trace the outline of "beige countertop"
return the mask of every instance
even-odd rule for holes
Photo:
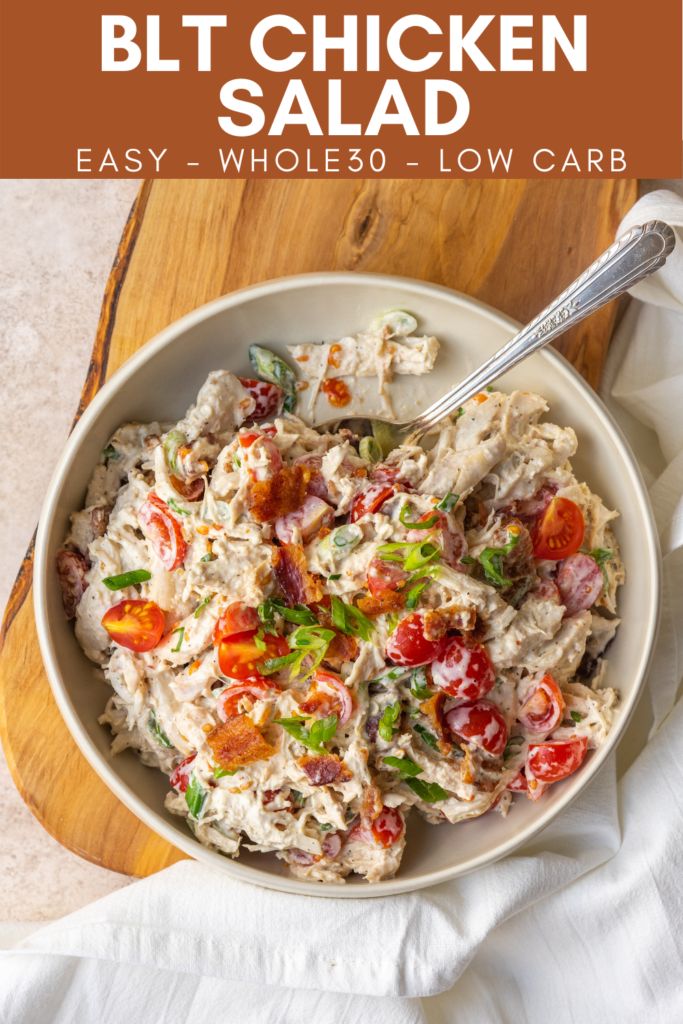
[[[22,181],[0,181],[0,306],[0,352],[4,385],[0,421],[0,459],[4,468],[0,480],[0,608],[4,607],[15,575],[33,533],[49,478],[67,437],[87,367],[104,287],[116,246],[138,186],[136,182]],[[91,864],[65,850],[41,828],[15,790],[4,758],[0,753],[0,779],[6,810],[0,845],[0,922],[38,922],[61,916],[127,883],[124,877]]]

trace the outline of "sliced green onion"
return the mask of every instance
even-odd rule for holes
[[[389,337],[398,336],[406,337],[413,334],[417,329],[417,319],[410,313],[399,309],[389,311],[374,318],[371,324],[371,330],[376,333],[380,333],[387,329],[390,331]]]
[[[204,597],[201,601],[197,607],[194,612],[194,618],[198,618],[206,606],[212,601],[216,594],[211,594]]]
[[[341,573],[333,573],[335,574],[331,574],[328,578],[329,581],[335,581],[340,579],[341,577]]]
[[[390,743],[397,728],[401,713],[401,703],[398,701],[386,706],[378,723],[378,733],[383,740]]]
[[[409,572],[420,570],[440,556],[440,551],[437,546],[428,541],[420,544],[412,550],[404,560],[404,569]]]
[[[206,563],[210,562],[216,560],[217,556],[211,552],[209,552],[200,558],[199,562]]]
[[[351,604],[347,604],[336,596],[331,596],[331,612],[333,625],[343,633],[360,638],[365,641],[369,640],[375,627],[371,620],[364,615],[358,608]]]
[[[421,700],[427,700],[432,696],[432,692],[427,683],[427,675],[424,667],[422,666],[412,670],[410,682],[410,691],[415,698]]]
[[[287,622],[302,625],[317,625],[317,620],[314,614],[304,605],[298,604],[290,608],[283,600],[276,598],[270,598],[257,607],[259,617],[264,624],[271,625],[274,621],[274,613],[280,614]]]
[[[168,506],[172,509],[178,514],[185,516],[190,516],[192,513],[188,510],[180,506],[174,498],[169,498],[167,502]]]
[[[408,590],[405,607],[408,609],[413,611],[418,605],[422,593],[430,581],[429,579],[422,579]]]
[[[443,499],[436,505],[437,509],[447,512],[451,511],[456,506],[460,496],[451,492],[447,492]]]
[[[281,719],[275,719],[274,723],[282,727],[299,742],[312,750],[319,752],[324,749],[324,744],[334,737],[338,724],[337,714],[333,714],[323,719],[316,719],[308,729],[305,724],[308,718],[297,716]]]
[[[167,748],[172,748],[173,745],[159,723],[154,710],[151,710],[149,715],[147,724],[150,731],[161,745]]]
[[[434,749],[438,749],[438,741],[435,735],[432,733],[425,727],[419,723],[416,723],[412,726],[414,730],[427,745]]]
[[[448,799],[450,795],[446,790],[437,783],[433,782],[427,782],[423,780],[415,778],[407,778],[406,783],[421,800],[427,803],[432,803]]]
[[[578,723],[583,720],[585,716],[579,712],[575,710],[570,710],[570,716],[573,721]]]
[[[148,581],[152,578],[152,574],[145,569],[139,569],[120,574],[107,577],[102,579],[102,583],[111,591],[115,591]]]
[[[253,641],[255,646],[261,651],[266,651],[267,647],[265,641],[262,636],[258,633],[254,635]]]
[[[383,762],[398,771],[401,778],[404,779],[410,777],[414,777],[420,774],[422,770],[413,760],[408,757],[403,757],[387,756],[383,758]]]
[[[410,511],[410,505],[407,503],[401,507],[399,514],[399,519],[401,524],[411,529],[424,530],[432,529],[438,522],[440,517],[438,513],[431,514],[426,521],[422,522],[409,519]]]
[[[351,525],[346,525],[334,530],[330,537],[331,544],[336,548],[345,549],[355,547],[361,539],[362,533],[358,527]]]
[[[121,453],[110,443],[103,449],[102,454],[103,458],[108,461],[116,461],[121,458]]]
[[[179,637],[176,646],[171,649],[172,653],[176,653],[180,651],[184,639],[185,627],[181,626],[173,630],[173,634],[179,634]]]
[[[214,765],[213,778],[218,779],[227,776],[232,776],[242,769],[241,768],[237,768],[230,770],[225,769],[218,765]]]
[[[186,444],[186,438],[179,430],[171,430],[163,439],[162,446],[166,459],[167,464],[172,473],[178,473],[177,453],[180,447]]]
[[[283,390],[285,395],[283,407],[287,412],[293,412],[297,404],[296,377],[292,368],[279,356],[267,348],[253,344],[249,348],[249,358],[255,372],[261,379],[277,385]]]
[[[359,444],[359,454],[361,458],[373,464],[381,461],[383,455],[381,447],[376,438],[368,435],[362,438]]]
[[[191,816],[197,819],[201,814],[207,797],[207,793],[193,773],[184,796]]]
[[[259,672],[263,675],[271,675],[296,662],[299,658],[298,652],[292,650],[289,654],[270,659],[265,659],[259,666]]]
[[[508,542],[500,547],[485,547],[479,556],[479,561],[483,569],[486,579],[495,586],[504,587],[511,586],[513,581],[503,574],[503,558],[512,551],[519,542],[520,532],[508,530]]]
[[[590,557],[595,560],[603,575],[604,585],[603,589],[606,593],[609,587],[609,578],[606,567],[607,562],[613,557],[613,552],[608,549],[596,548],[589,552]]]

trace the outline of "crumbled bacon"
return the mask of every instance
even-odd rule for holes
[[[70,549],[61,549],[57,552],[56,559],[58,577],[61,589],[63,605],[67,618],[71,619],[75,617],[77,607],[88,585],[85,576],[89,568],[89,563],[86,557],[78,551]]]
[[[271,522],[298,509],[304,501],[311,475],[310,467],[299,464],[284,466],[270,478],[263,480],[250,480],[248,490],[249,511],[253,519],[260,523]]]
[[[351,773],[338,757],[332,754],[322,754],[313,756],[307,755],[299,759],[298,763],[306,775],[311,785],[327,785],[335,783],[348,781],[351,777]]]
[[[257,761],[266,760],[275,754],[275,748],[265,739],[260,731],[248,716],[242,715],[231,718],[215,727],[207,736],[207,741],[213,752],[216,763],[221,767],[229,771]]]
[[[447,738],[449,734],[446,724],[444,714],[444,706],[448,697],[444,691],[439,691],[426,701],[420,705],[420,710],[429,720],[438,738],[439,751],[445,756],[449,754],[452,748],[452,744]]]
[[[194,502],[201,500],[204,494],[205,486],[205,482],[201,477],[190,481],[185,481],[171,474],[170,481],[175,491],[182,496],[185,500]]]
[[[383,613],[400,610],[404,607],[406,599],[406,594],[402,592],[386,590],[376,595],[368,595],[361,598],[357,601],[357,606],[362,613],[369,617],[375,617]]]
[[[440,640],[449,630],[458,630],[464,632],[468,632],[474,629],[477,617],[475,610],[456,607],[452,607],[434,610],[426,610],[423,614],[423,630],[425,638],[432,641]]]
[[[91,509],[90,517],[92,530],[95,537],[103,537],[106,531],[109,519],[110,509],[105,506],[96,506]]]
[[[354,637],[341,633],[337,633],[329,645],[325,653],[324,662],[332,668],[339,669],[345,661],[352,661],[356,658],[358,651],[358,643]]]
[[[285,544],[275,550],[274,559],[275,574],[279,584],[287,600],[292,604],[300,603],[309,604],[322,600],[323,592],[320,582],[308,570],[304,551],[302,546],[297,544]]]

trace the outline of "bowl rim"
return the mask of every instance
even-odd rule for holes
[[[374,898],[412,892],[450,880],[500,860],[534,837],[582,793],[621,740],[642,693],[657,634],[660,614],[661,576],[658,534],[643,477],[622,431],[598,395],[559,352],[546,348],[535,354],[552,362],[558,374],[580,388],[595,414],[598,428],[611,436],[629,472],[647,550],[654,597],[648,610],[647,636],[634,671],[636,685],[627,701],[620,705],[620,715],[602,748],[598,749],[580,775],[581,783],[563,794],[534,821],[489,852],[479,854],[457,865],[425,873],[423,877],[402,880],[400,876],[378,882],[349,885],[327,884],[271,874],[224,856],[202,845],[189,830],[184,836],[145,803],[108,763],[88,735],[62,681],[49,622],[47,599],[48,574],[51,569],[47,553],[47,544],[62,487],[83,440],[101,411],[137,371],[176,338],[214,315],[249,300],[301,288],[343,285],[384,285],[409,289],[412,298],[439,296],[475,313],[514,334],[520,323],[486,303],[439,284],[401,276],[365,272],[329,271],[291,275],[260,282],[224,295],[197,307],[165,327],[127,359],[95,395],[70,433],[47,488],[36,535],[33,581],[33,604],[40,649],[50,687],[61,714],[82,755],[114,795],[146,826],[193,859],[223,870],[235,880],[294,894],[327,898]]]

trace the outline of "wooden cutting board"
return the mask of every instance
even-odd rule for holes
[[[531,318],[609,244],[623,215],[637,197],[634,181],[290,181],[159,181],[143,184],[121,239],[106,290],[92,356],[76,419],[104,382],[132,353],[162,328],[195,307],[225,293],[256,281],[304,271],[349,270],[382,272],[430,280],[470,294],[525,322]],[[109,792],[76,748],[54,703],[39,654],[31,601],[32,552],[28,550],[6,609],[0,640],[0,734],[13,778],[28,806],[49,833],[74,852],[98,864],[130,875],[145,876],[185,856],[145,827]],[[559,341],[559,347],[594,387],[598,384],[616,316],[616,306],[602,310]]]

